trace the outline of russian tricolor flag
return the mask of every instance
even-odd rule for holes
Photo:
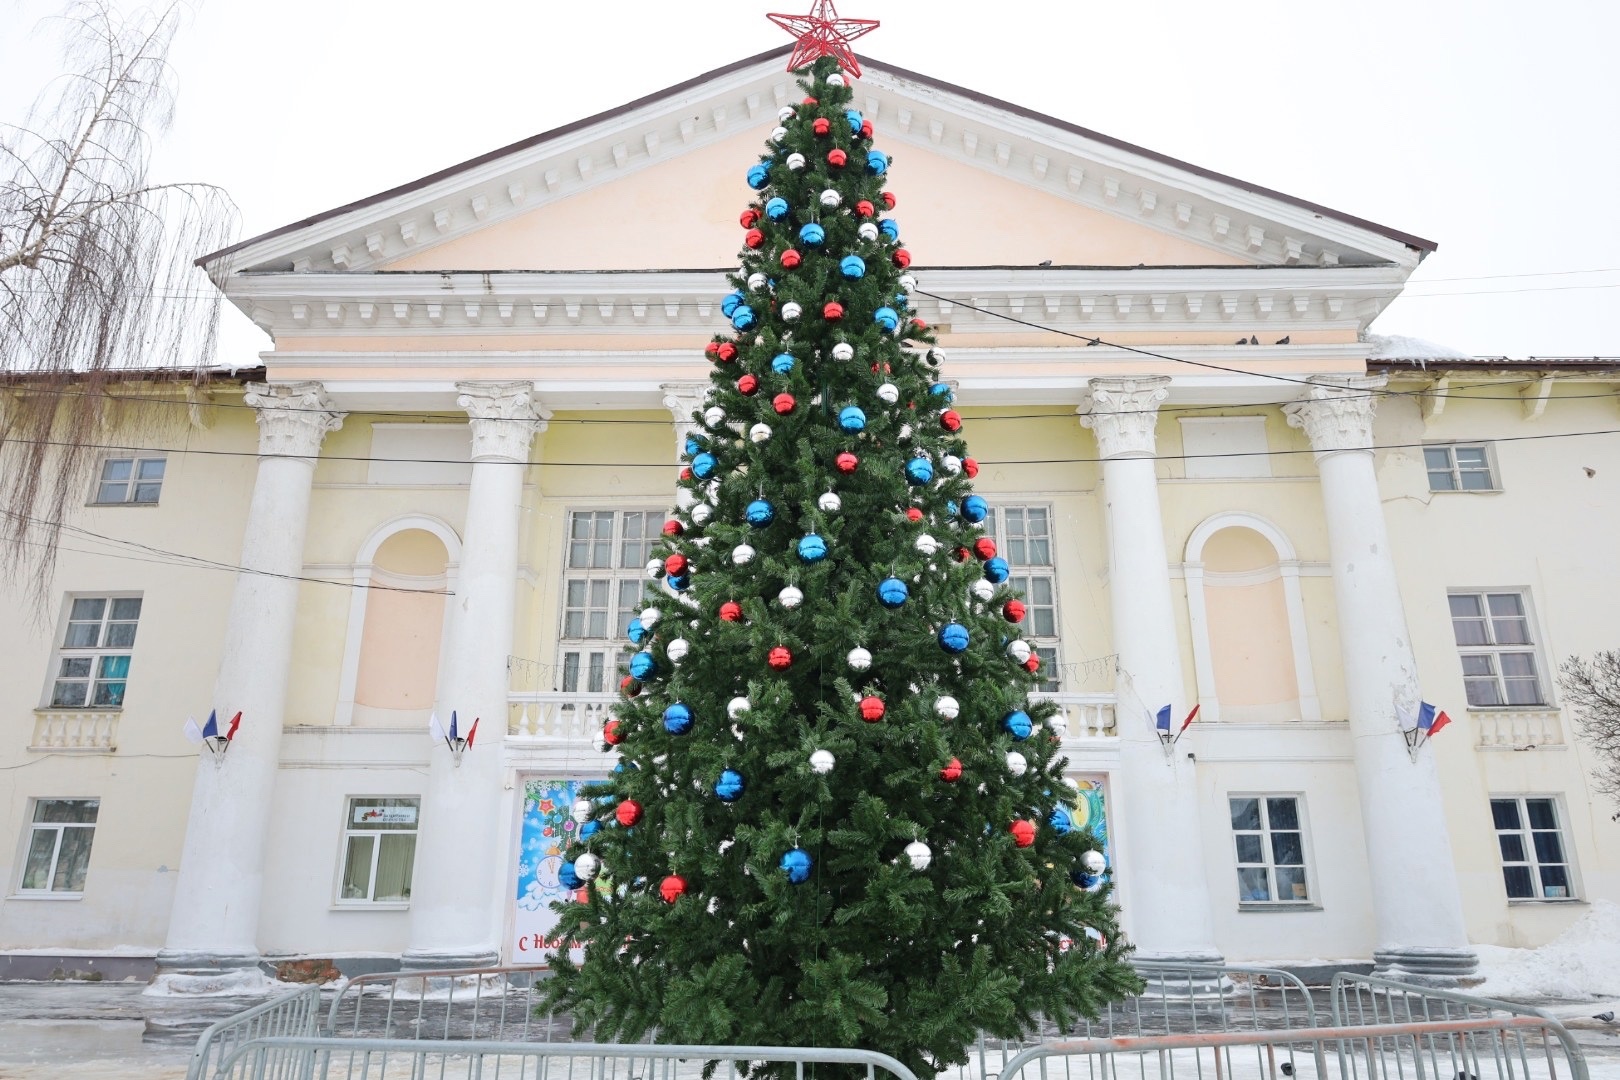
[[[1428,737],[1432,737],[1452,722],[1449,717],[1444,711],[1437,710],[1436,706],[1426,702],[1420,702],[1416,727]]]
[[[1162,735],[1169,735],[1171,731],[1172,715],[1172,706],[1168,704],[1160,709],[1156,715],[1156,730]]]

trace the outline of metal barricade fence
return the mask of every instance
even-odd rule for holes
[[[537,1015],[539,978],[550,969],[544,965],[379,973],[357,976],[339,989],[331,1004],[321,1034],[336,1038],[479,1040],[497,1042],[547,1042],[571,1040],[571,1021],[565,1016]]]
[[[865,1080],[918,1080],[913,1073],[894,1058],[872,1051],[852,1049],[679,1045],[498,1043],[439,1040],[308,1038],[261,1039],[241,1046],[220,1065],[219,1080],[441,1080],[738,1080],[763,1066],[778,1065],[777,1077],[806,1080],[807,1066],[826,1064],[864,1069]]]
[[[1480,1019],[1508,1015],[1531,1016],[1556,1021],[1549,1012],[1536,1008],[1458,992],[1427,988],[1374,976],[1341,972],[1336,975],[1331,986],[1331,1014],[1334,1025],[1354,1025],[1462,1019]]]
[[[243,1043],[268,1037],[312,1036],[316,1034],[320,1008],[320,988],[310,984],[208,1026],[200,1035],[187,1069],[186,1080],[204,1080],[221,1061]]]
[[[1254,1032],[1238,1032],[1056,1041],[1029,1048],[1007,1063],[999,1080],[1292,1080],[1589,1080],[1585,1060],[1569,1033],[1555,1022],[1540,1017],[1510,1016],[1498,1018]]]

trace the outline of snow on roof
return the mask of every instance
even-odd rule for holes
[[[1454,348],[1411,336],[1367,334],[1366,342],[1371,348],[1368,358],[1372,360],[1390,359],[1413,360],[1474,360],[1473,355]]]

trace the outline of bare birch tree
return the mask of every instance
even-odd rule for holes
[[[95,464],[123,382],[134,368],[176,384],[195,377],[213,356],[220,297],[192,260],[229,242],[235,207],[220,188],[200,183],[157,183],[148,178],[152,144],[173,120],[174,80],[167,56],[186,9],[178,2],[124,16],[107,0],[77,0],[52,22],[63,36],[64,73],[45,88],[22,124],[0,123],[0,377],[6,389],[0,404],[0,570],[27,577],[36,598],[43,599],[49,586],[61,522],[85,497],[88,470]],[[138,410],[149,418],[161,410]]]
[[[1590,660],[1570,656],[1560,667],[1559,685],[1575,713],[1579,735],[1596,753],[1595,785],[1601,793],[1620,805],[1620,649],[1596,652]],[[1620,819],[1619,811],[1612,816]]]

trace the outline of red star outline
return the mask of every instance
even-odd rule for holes
[[[768,14],[766,18],[798,38],[787,68],[790,73],[808,65],[821,56],[832,56],[841,68],[855,78],[862,76],[858,60],[850,45],[853,40],[875,29],[880,25],[878,20],[839,18],[832,0],[814,0],[811,11],[807,15]]]

